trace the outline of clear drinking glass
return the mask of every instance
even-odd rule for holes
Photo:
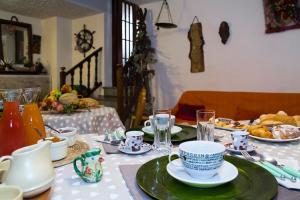
[[[171,110],[167,109],[158,109],[160,110],[155,110],[153,115],[154,139],[153,147],[158,151],[165,154],[169,154],[171,151],[172,146],[171,139]]]
[[[196,114],[197,116],[197,140],[214,141],[214,133],[215,115],[215,111],[211,110],[197,110]]]

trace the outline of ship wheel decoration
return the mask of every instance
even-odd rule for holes
[[[95,32],[96,31],[91,31],[87,29],[86,30],[86,26],[84,23],[83,28],[83,29],[76,34],[75,32],[74,36],[75,35],[76,44],[75,49],[84,54],[84,58],[86,53],[87,52],[92,48],[95,49],[95,47],[93,45],[93,35]]]

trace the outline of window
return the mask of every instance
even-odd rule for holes
[[[123,63],[123,66],[130,56],[133,48],[134,37],[134,33],[136,32],[135,28],[136,26],[135,21],[133,17],[133,14],[134,6],[126,2],[122,1],[122,46],[122,65]]]
[[[120,64],[124,65],[130,56],[133,49],[134,42],[136,33],[136,14],[138,7],[137,5],[132,3],[125,0],[113,0],[112,9],[112,18],[113,16],[112,25],[112,48],[113,80],[113,84],[116,85],[116,79],[115,75],[116,67],[119,63]]]

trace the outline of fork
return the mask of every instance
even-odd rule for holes
[[[243,150],[240,151],[242,155],[243,155],[246,160],[253,162],[257,164],[265,169],[271,173],[271,174],[280,179],[283,180],[285,179],[285,176],[282,174],[281,174],[278,172],[272,169],[267,166],[264,165],[263,162],[255,160],[247,151]]]

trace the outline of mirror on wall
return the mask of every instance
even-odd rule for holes
[[[31,24],[29,24],[18,22],[17,18],[12,17],[12,19],[8,20],[0,19],[0,33],[1,37],[0,44],[0,57],[2,66],[6,65],[5,71],[10,70],[14,70],[15,68],[30,67],[32,66],[32,49],[31,51],[32,29]]]

